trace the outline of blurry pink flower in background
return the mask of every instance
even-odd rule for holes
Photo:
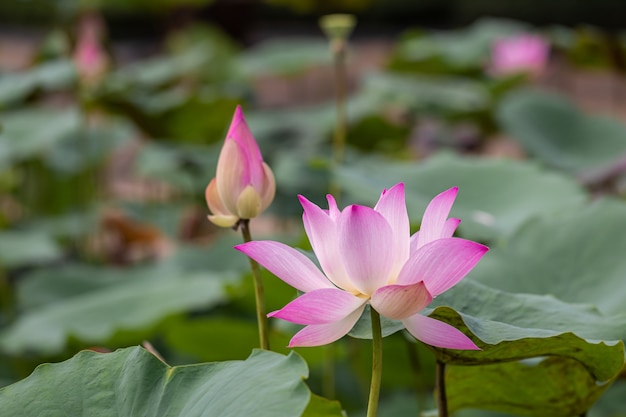
[[[109,59],[105,51],[102,46],[102,40],[104,36],[104,23],[102,19],[98,14],[92,13],[87,13],[80,19],[77,34],[76,46],[73,57],[80,82],[86,85],[93,85],[102,79],[108,69],[109,63]]]
[[[208,217],[211,222],[221,227],[234,227],[240,219],[250,219],[258,216],[270,205],[274,198],[276,185],[273,173],[269,166],[264,162],[259,148],[246,122],[241,108],[237,105],[226,139],[219,156],[216,173],[216,177],[211,180],[205,191],[205,196],[207,204],[212,213]]]
[[[419,314],[435,297],[457,284],[476,264],[489,249],[473,241],[451,237],[461,220],[447,217],[459,189],[452,188],[436,196],[429,204],[424,214],[420,231],[411,236],[405,200],[404,185],[400,183],[382,193],[378,202],[374,208],[358,205],[351,205],[340,211],[331,195],[327,195],[329,210],[324,210],[303,197],[299,197],[304,210],[303,219],[305,230],[323,272],[307,257],[295,249],[281,243],[272,241],[253,241],[234,247],[259,263],[287,283],[304,293],[281,309],[267,315],[306,326],[293,337],[289,346],[317,346],[330,343],[347,334],[358,320],[368,303],[380,314],[388,318],[401,321],[412,335],[423,342],[437,347],[471,350],[479,349],[466,335],[448,324]]]
[[[541,75],[544,71],[547,65],[549,56],[549,44],[540,36],[529,34],[521,34],[512,37],[497,39],[492,45],[492,53],[488,71],[495,76],[504,76],[522,74],[527,74],[534,77]]]

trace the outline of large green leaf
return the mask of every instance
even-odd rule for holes
[[[590,303],[606,314],[621,314],[625,312],[626,298],[626,287],[624,283],[626,270],[626,204],[612,200],[602,200],[583,207],[572,207],[570,211],[555,217],[536,218],[520,229],[507,245],[496,246],[477,266],[470,276],[489,286],[511,292],[542,294],[550,294],[561,300],[573,303]],[[626,340],[626,334],[620,338]]]
[[[616,119],[586,114],[565,98],[554,94],[537,90],[521,90],[504,97],[497,111],[497,117],[501,126],[506,133],[519,141],[526,150],[546,164],[580,176],[586,182],[598,181],[612,175],[612,170],[626,158],[626,127]]]
[[[246,360],[171,367],[162,362],[142,348],[133,347],[106,354],[84,351],[62,363],[41,365],[26,379],[0,390],[0,408],[8,415],[16,417],[28,417],[36,415],[59,416],[124,417],[157,416],[163,417],[240,416],[294,417],[302,415],[312,395],[303,381],[308,375],[306,363],[295,353],[285,356],[271,352],[256,350]],[[309,416],[315,416],[324,402],[317,399]],[[327,415],[342,416],[335,405],[330,407]]]
[[[75,134],[80,124],[80,115],[76,109],[63,110],[41,109],[29,109],[4,113],[2,123],[2,135],[0,135],[0,167],[5,163],[39,155],[43,152],[51,149],[70,135]]]
[[[311,67],[329,63],[332,56],[327,42],[316,38],[311,39],[290,37],[282,39],[275,39],[261,43],[249,49],[239,56],[237,67],[240,72],[247,76],[254,76],[271,74],[286,75],[299,73]]]
[[[419,222],[426,205],[437,194],[453,186],[458,186],[460,191],[451,215],[462,219],[460,230],[464,236],[481,240],[508,236],[520,225],[532,217],[562,211],[581,204],[585,199],[585,194],[578,185],[565,177],[543,171],[533,164],[512,161],[475,158],[463,158],[448,154],[439,154],[423,162],[409,162],[387,161],[376,158],[362,158],[357,162],[339,169],[337,173],[337,180],[353,202],[375,203],[383,188],[387,188],[399,182],[405,182],[409,217],[413,223]]]
[[[12,268],[53,261],[61,257],[63,253],[61,249],[53,239],[51,239],[50,235],[34,231],[2,231],[0,234],[0,268]]]
[[[76,78],[76,74],[73,63],[69,60],[60,59],[44,63],[25,72],[7,73],[3,74],[0,78],[0,107],[4,107],[24,99],[24,98],[38,89],[50,90],[59,89],[70,87]]]
[[[414,70],[430,70],[447,71],[475,69],[482,69],[489,57],[491,46],[495,39],[514,35],[527,30],[527,26],[522,23],[508,20],[496,19],[481,19],[470,26],[460,30],[410,36],[406,36],[399,44],[395,53],[395,60],[408,62],[413,64]]]
[[[471,281],[466,281],[436,299],[432,306],[439,305],[430,316],[451,324],[472,336],[483,350],[479,351],[464,351],[433,349],[438,359],[453,366],[447,366],[449,405],[451,410],[463,408],[485,408],[531,416],[553,416],[566,417],[583,413],[597,400],[619,374],[624,365],[624,343],[618,340],[626,337],[626,313],[607,317],[588,305],[564,303],[550,296],[508,293],[496,290]],[[458,313],[447,305],[464,312]],[[607,342],[598,342],[598,340],[614,340]]]
[[[437,359],[447,364],[447,383],[450,411],[465,408],[485,408],[531,416],[572,416],[587,410],[602,394],[619,374],[624,365],[624,346],[620,339],[626,338],[626,312],[607,317],[590,305],[564,303],[551,296],[507,293],[466,279],[434,300],[430,307],[436,307],[429,316],[451,324],[473,338],[482,351],[463,351],[432,348]]]
[[[111,279],[106,286],[102,282],[86,287],[83,280],[77,279],[76,274],[64,279],[63,275],[55,277],[53,273],[39,278],[40,287],[52,284],[51,279],[55,280],[54,285],[68,285],[71,289],[64,289],[71,295],[59,300],[36,300],[33,307],[20,316],[13,324],[0,333],[0,350],[14,354],[26,351],[32,351],[44,354],[53,354],[62,350],[71,336],[85,343],[105,343],[122,331],[144,332],[171,315],[197,309],[209,308],[226,300],[225,285],[233,280],[233,274],[226,271],[218,274],[210,272],[191,272],[165,265],[158,265],[154,267],[142,267],[129,270],[111,269],[90,278],[107,278]],[[130,341],[137,340],[130,333]]]
[[[192,192],[202,195],[202,192],[210,180],[214,176],[220,147],[195,145],[191,146],[174,146],[156,143],[151,143],[142,147],[135,161],[134,168],[139,175],[164,181],[174,186],[179,190],[191,193]]]
[[[362,89],[357,95],[361,107],[368,102],[372,113],[379,112],[387,107],[393,106],[418,111],[422,114],[427,112],[442,113],[467,113],[485,110],[489,105],[489,93],[484,85],[468,78],[423,76],[388,73],[375,73],[364,77]]]

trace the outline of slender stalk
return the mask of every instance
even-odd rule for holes
[[[370,390],[370,394],[368,404],[367,417],[376,417],[378,406],[382,374],[382,333],[379,313],[373,308],[371,308],[372,336],[372,345],[373,349],[372,362],[372,372]]]
[[[347,87],[346,60],[346,39],[334,39],[332,42],[332,47],[334,63],[334,68],[336,88],[335,92],[336,110],[337,117],[335,126],[333,147],[334,161],[336,165],[340,165],[343,161],[345,148],[347,119],[346,116],[346,107],[345,103]]]
[[[270,350],[267,319],[265,311],[264,295],[264,291],[259,264],[251,258],[249,258],[253,278],[255,294],[257,319],[261,349]],[[249,219],[240,219],[239,224],[245,243],[252,241],[249,225]]]
[[[335,89],[336,119],[333,140],[333,164],[334,168],[338,167],[343,163],[345,150],[346,134],[347,127],[346,106],[347,75],[346,72],[346,41],[343,39],[335,39],[331,41],[331,46],[333,54],[334,66]],[[337,198],[339,198],[340,188],[338,184],[333,180],[330,185],[330,192]]]
[[[448,412],[446,392],[445,385],[445,363],[438,360],[436,362],[436,380],[435,382],[436,386],[437,398],[439,417],[448,417]]]

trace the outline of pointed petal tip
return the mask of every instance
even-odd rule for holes
[[[244,117],[244,114],[241,105],[238,104],[235,110],[233,119],[240,119]]]
[[[232,247],[236,250],[243,252],[247,245],[252,242],[248,242],[246,243],[238,244]]]
[[[404,182],[400,182],[396,184],[389,189],[390,191],[397,188],[401,190],[404,190],[405,186]]]
[[[298,194],[297,197],[302,207],[306,210],[307,206],[314,205],[314,203],[313,203],[304,196],[300,194]]]

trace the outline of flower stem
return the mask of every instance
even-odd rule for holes
[[[265,312],[264,296],[264,292],[259,265],[256,261],[249,257],[250,264],[253,278],[255,293],[257,319],[261,349],[270,350],[267,319]],[[250,219],[240,219],[239,224],[245,243],[252,241],[249,226]]]
[[[335,39],[331,41],[331,48],[333,53],[335,85],[335,107],[336,118],[333,139],[333,167],[337,168],[341,166],[344,159],[346,136],[347,127],[346,104],[347,79],[346,68],[346,39]],[[330,193],[339,199],[340,187],[334,178],[329,185]]]
[[[346,115],[345,102],[347,86],[346,61],[346,40],[342,39],[337,39],[332,41],[332,45],[336,86],[335,96],[336,106],[336,114],[337,118],[335,126],[333,146],[333,151],[335,163],[339,166],[343,161],[346,136],[346,124],[347,126]]]
[[[436,362],[436,378],[435,382],[436,386],[437,398],[439,417],[448,417],[448,412],[446,392],[445,385],[445,363],[438,360]]]
[[[372,338],[373,355],[372,356],[372,372],[370,390],[370,394],[368,404],[367,417],[376,417],[377,412],[382,374],[382,333],[379,313],[373,308],[371,308]]]

